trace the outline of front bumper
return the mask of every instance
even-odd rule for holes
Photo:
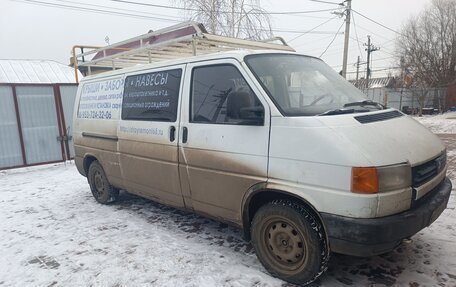
[[[413,208],[401,213],[385,217],[364,219],[362,218],[352,218],[325,213],[321,213],[322,218],[329,238],[330,247],[333,252],[356,256],[370,256],[384,253],[392,250],[401,243],[403,239],[412,236],[435,221],[446,208],[450,195],[452,187],[451,181],[446,177],[439,185],[432,190],[418,203]]]

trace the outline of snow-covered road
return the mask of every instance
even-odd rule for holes
[[[257,259],[250,244],[243,240],[240,231],[224,224],[148,201],[125,193],[121,194],[119,203],[109,206],[98,205],[91,195],[85,178],[78,174],[73,164],[69,163],[4,171],[0,173],[0,286],[290,286],[269,276]],[[329,286],[365,286],[370,285],[385,286],[456,286],[456,196],[453,190],[448,208],[434,224],[413,237],[413,242],[385,255],[367,258],[333,255],[330,262],[329,271],[314,285]],[[449,174],[454,184],[456,183],[456,134],[443,134],[439,136],[448,144],[448,158],[451,166]]]

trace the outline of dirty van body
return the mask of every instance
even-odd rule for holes
[[[114,203],[121,189],[161,203],[188,210],[237,225],[243,229],[247,239],[251,240],[260,261],[272,275],[292,283],[307,284],[319,277],[327,268],[330,252],[359,256],[370,256],[387,252],[435,221],[447,206],[452,184],[447,177],[446,149],[439,139],[416,121],[401,112],[366,100],[364,95],[318,59],[288,52],[235,51],[187,58],[119,70],[85,78],[79,85],[74,114],[75,161],[79,172],[87,178],[94,197],[100,203]]]

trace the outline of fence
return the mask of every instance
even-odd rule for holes
[[[424,90],[417,89],[387,88],[381,87],[383,88],[371,88],[367,90],[367,97],[372,100],[400,110],[407,106],[410,109],[420,109],[419,97],[423,97],[424,101],[423,108],[430,107],[437,109],[440,111],[446,111],[449,107],[446,106],[446,98],[447,92],[446,88],[435,88]]]
[[[74,157],[74,151],[71,134],[73,107],[77,89],[77,84],[0,84],[0,169],[3,169],[64,161]]]

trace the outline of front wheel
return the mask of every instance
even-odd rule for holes
[[[274,276],[286,281],[296,284],[309,284],[318,278],[327,268],[329,257],[329,251],[322,225],[303,205],[287,200],[275,200],[261,207],[256,213],[253,220],[251,229],[252,239],[252,243],[255,249],[257,256],[266,269]]]
[[[92,194],[97,201],[98,202],[104,204],[108,204],[116,201],[119,195],[119,190],[110,184],[102,167],[98,161],[93,161],[90,165],[88,173],[88,180],[91,190]]]

